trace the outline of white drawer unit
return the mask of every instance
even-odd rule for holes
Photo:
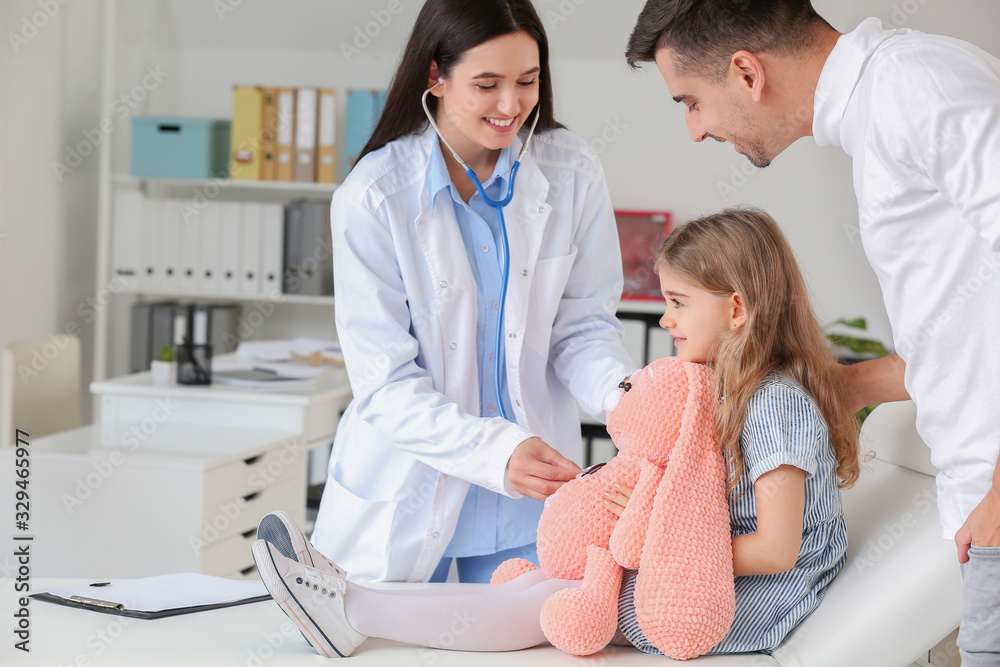
[[[100,580],[140,577],[183,571],[201,572],[220,576],[255,577],[250,549],[258,522],[265,513],[282,509],[301,524],[305,521],[307,463],[310,449],[297,431],[176,423],[168,419],[146,432],[138,425],[96,424],[30,441],[30,521],[25,535],[31,535],[32,575],[42,577],[79,577]],[[13,479],[14,449],[0,450],[0,479]]]
[[[100,397],[100,421],[105,424],[148,423],[167,416],[174,423],[229,425],[237,427],[286,430],[300,433],[309,445],[332,443],[340,415],[351,399],[350,385],[345,369],[333,369],[317,377],[314,384],[269,391],[216,384],[204,386],[154,386],[150,372],[144,372],[90,384],[91,393]],[[216,359],[233,361],[234,355],[225,355]]]

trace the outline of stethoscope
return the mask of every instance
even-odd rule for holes
[[[457,153],[440,131],[427,105],[427,96],[437,85],[443,85],[444,81],[440,79],[423,93],[421,102],[426,115],[437,135],[449,150],[458,163],[465,169],[465,173],[473,183],[482,200],[496,210],[501,242],[501,261],[502,275],[495,341],[495,372],[494,383],[498,409],[501,417],[507,419],[500,383],[502,365],[501,357],[505,300],[509,275],[509,247],[503,208],[512,200],[516,175],[519,169],[521,158],[525,153],[532,138],[539,118],[538,106],[528,135],[511,170],[507,194],[502,200],[494,200],[487,195],[476,173]]]

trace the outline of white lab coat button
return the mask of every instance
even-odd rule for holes
[[[457,344],[454,342],[452,342],[449,346],[451,350],[456,350],[457,348]]]
[[[436,531],[432,534],[432,536],[434,539],[438,539],[440,537],[440,533]]]
[[[540,214],[544,213],[544,207],[540,206],[539,208],[538,206],[537,212]]]
[[[447,281],[442,281],[440,283],[440,287],[443,289],[445,289],[449,286],[448,285]]]
[[[526,277],[529,275],[529,271],[527,269],[523,269],[525,270],[522,270],[522,276]]]
[[[509,338],[514,339],[516,339],[516,333],[512,332],[510,333],[509,334]]]
[[[516,405],[519,407],[521,406],[521,402],[518,398],[516,401]]]

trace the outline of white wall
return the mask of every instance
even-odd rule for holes
[[[93,328],[76,310],[93,293],[95,256],[97,160],[89,159],[60,183],[50,165],[63,159],[64,146],[84,129],[97,126],[100,47],[100,3],[87,0],[70,3],[6,0],[0,4],[0,172],[0,346],[21,338],[42,336],[79,326],[83,338],[85,375],[89,375]]]
[[[796,144],[765,170],[753,170],[727,145],[691,143],[680,106],[673,103],[655,68],[634,74],[625,67],[622,52],[643,0],[535,0],[551,36],[557,117],[601,150],[614,202],[618,208],[674,210],[680,222],[733,204],[752,203],[769,210],[787,231],[805,273],[821,320],[866,315],[876,336],[888,341],[890,333],[876,282],[853,232],[858,223],[848,158],[836,149],[819,149],[808,138]],[[51,164],[65,160],[67,150],[100,127],[101,2],[85,0],[4,0],[0,5],[0,271],[0,344],[79,326],[84,337],[85,379],[90,375],[93,327],[87,301],[95,296],[97,152],[58,181]],[[124,0],[119,28],[122,54],[117,95],[148,65],[162,63],[172,74],[135,112],[227,116],[232,71],[249,83],[327,84],[341,87],[386,85],[420,2],[399,0],[399,14],[389,15],[390,0],[312,0],[240,2],[233,0],[159,0],[153,4]],[[1000,4],[990,0],[816,0],[817,9],[838,29],[846,32],[870,14],[892,23],[966,39],[1000,55]],[[351,43],[379,17],[386,23],[349,62],[340,45]],[[126,169],[128,119],[115,123],[116,169]],[[259,64],[249,67],[239,65],[242,56],[249,55]],[[228,4],[233,12],[217,11]]]

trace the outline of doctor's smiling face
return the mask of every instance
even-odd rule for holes
[[[744,324],[746,320],[741,298],[735,294],[720,294],[709,291],[683,279],[666,265],[661,263],[658,268],[661,290],[666,302],[665,312],[660,321],[660,326],[668,331],[674,340],[678,355],[683,361],[705,363],[712,359],[714,347],[722,335]]]
[[[442,132],[459,154],[471,164],[484,151],[495,151],[510,146],[539,100],[540,57],[538,43],[523,30],[495,38],[467,50],[444,79],[444,84],[435,86],[431,93],[440,99],[435,118]],[[437,63],[431,66],[429,86],[438,80]]]

